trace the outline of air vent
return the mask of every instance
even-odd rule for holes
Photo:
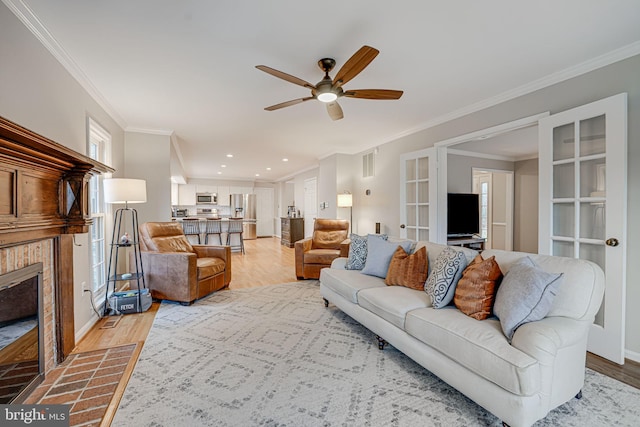
[[[365,178],[369,177],[373,177],[375,173],[375,159],[373,151],[363,155],[363,170],[362,177]]]

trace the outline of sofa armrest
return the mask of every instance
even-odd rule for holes
[[[351,240],[349,239],[345,239],[340,245],[340,257],[348,257],[349,253],[349,249]]]
[[[524,324],[517,329],[512,340],[512,346],[528,354],[545,365],[550,365],[554,362],[559,351],[565,348],[574,346],[582,341],[586,344],[589,328],[589,322],[581,321],[565,317],[548,317],[541,320]]]
[[[336,269],[345,269],[348,258],[344,257],[338,257],[333,260],[331,264],[331,268]]]
[[[230,246],[204,245],[192,245],[193,248],[198,258],[219,258],[225,261],[225,263],[229,263],[231,259],[231,251]]]
[[[312,238],[309,237],[296,241],[294,245],[295,255],[295,265],[296,277],[300,279],[304,277],[304,253],[310,250],[312,246]]]
[[[192,301],[196,298],[197,292],[197,257],[195,253],[185,252],[164,252],[142,251],[141,256],[144,272],[146,284],[152,292],[154,298],[163,299],[169,299],[177,301],[188,302]],[[131,257],[135,256],[132,252]]]

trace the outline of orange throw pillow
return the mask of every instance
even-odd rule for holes
[[[481,255],[477,255],[464,271],[462,276],[457,285],[454,296],[454,303],[457,308],[465,314],[478,320],[483,320],[487,318],[491,315],[497,289],[503,276],[494,256],[484,260]]]
[[[398,246],[393,256],[388,269],[385,283],[390,286],[403,286],[418,290],[424,290],[424,285],[426,280],[428,263],[426,247],[422,247],[414,253],[409,256],[402,247]]]

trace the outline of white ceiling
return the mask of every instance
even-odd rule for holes
[[[175,131],[188,178],[210,178],[278,180],[317,165],[319,159],[336,152],[357,153],[444,120],[508,98],[640,51],[640,0],[544,0],[524,2],[509,0],[396,1],[360,0],[287,1],[283,0],[218,0],[214,1],[130,0],[91,1],[81,0],[2,0],[15,10],[21,11],[34,27],[45,28],[58,56],[67,56],[66,65],[126,130]],[[309,95],[308,90],[256,70],[255,65],[263,64],[316,84],[323,75],[315,63],[325,56],[338,61],[332,76],[357,49],[366,44],[381,50],[377,58],[359,75],[344,86],[348,89],[404,89],[404,96],[395,102],[340,98],[345,118],[334,123],[318,100],[270,112],[263,107]]]

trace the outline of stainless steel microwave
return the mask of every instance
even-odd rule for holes
[[[217,204],[217,194],[215,193],[197,193],[196,196],[196,204],[201,204],[206,205]]]

